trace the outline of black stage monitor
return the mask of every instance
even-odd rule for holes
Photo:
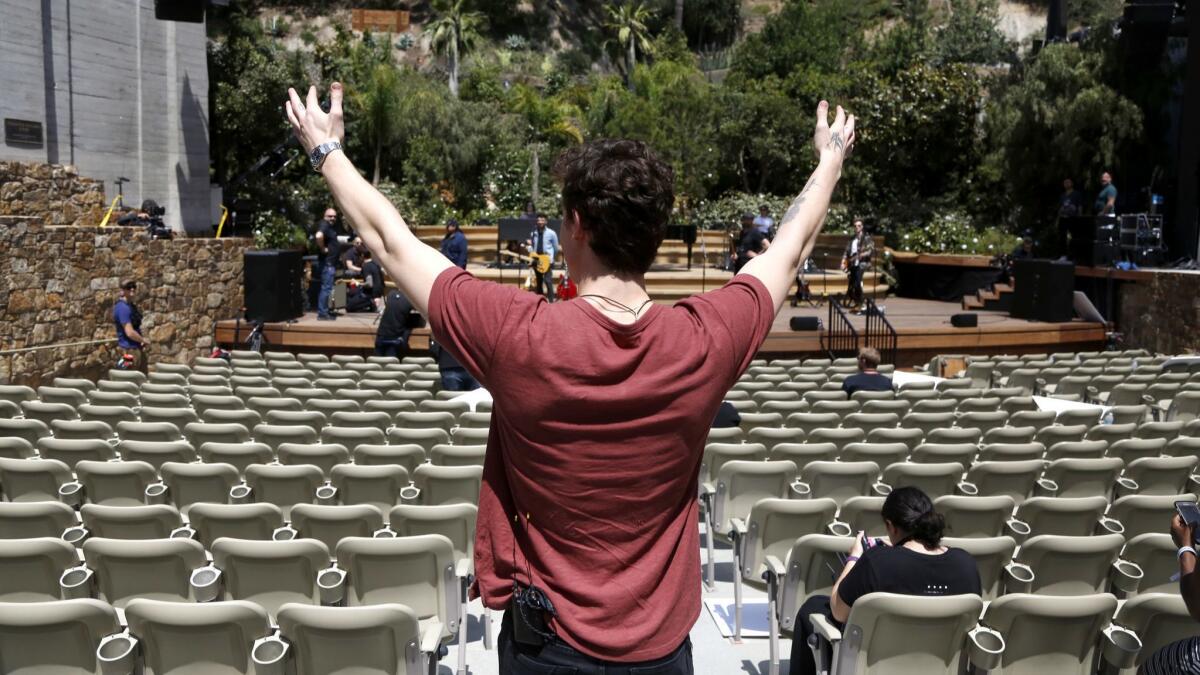
[[[269,322],[278,322],[299,318],[303,313],[302,279],[303,259],[299,250],[256,250],[244,252],[244,301],[248,319]]]
[[[1044,322],[1070,322],[1073,317],[1073,299],[1075,268],[1074,263],[1034,259],[1016,261],[1014,265],[1014,295],[1010,312],[1011,317]]]
[[[974,328],[978,326],[978,315],[974,313],[959,313],[951,316],[951,322],[952,326],[960,328]]]
[[[794,316],[789,320],[789,324],[792,331],[815,331],[821,328],[820,318],[811,316]]]

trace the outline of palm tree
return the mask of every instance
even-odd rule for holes
[[[637,53],[639,46],[643,53],[648,53],[652,48],[646,23],[651,17],[652,13],[645,4],[629,0],[619,5],[606,5],[608,19],[605,26],[616,34],[618,43],[626,52],[626,81],[628,89],[633,90],[633,72],[637,59]]]
[[[452,96],[457,99],[459,90],[459,67],[462,56],[479,41],[482,29],[486,26],[487,18],[482,12],[468,11],[468,0],[441,0],[435,3],[435,8],[440,15],[426,27],[432,36],[432,45],[435,50],[445,52],[449,58],[450,76],[449,85]]]
[[[401,83],[395,67],[387,63],[378,63],[371,71],[364,87],[351,92],[351,99],[357,110],[364,135],[368,138],[374,149],[374,171],[372,183],[378,185],[381,175],[381,159],[383,148],[395,141],[399,130],[398,119],[396,113],[401,97]]]
[[[531,176],[532,182],[531,197],[535,204],[540,196],[540,151],[543,145],[555,141],[578,144],[583,142],[583,133],[578,121],[582,114],[576,106],[553,97],[546,97],[531,87],[519,84],[514,91],[513,110],[524,118],[526,126],[526,137],[529,143],[531,155]]]

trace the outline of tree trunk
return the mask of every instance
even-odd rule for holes
[[[627,87],[629,91],[634,91],[634,83],[633,79],[634,73],[634,67],[636,63],[636,43],[634,37],[631,36],[628,48],[627,57]]]
[[[378,186],[381,172],[381,154],[382,142],[377,141],[375,145],[374,166],[374,171],[372,185]]]
[[[682,32],[683,30],[683,22],[684,0],[675,0],[675,15],[674,19],[676,27]]]
[[[453,98],[457,99],[459,94],[458,72],[459,70],[458,37],[457,32],[453,36],[451,47],[450,79],[449,84],[451,93]]]
[[[537,209],[537,203],[540,197],[540,171],[539,148],[538,142],[531,145],[531,175],[532,179],[531,192],[531,200]]]

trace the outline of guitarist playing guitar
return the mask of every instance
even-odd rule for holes
[[[538,213],[535,228],[526,243],[530,247],[531,255],[537,262],[534,267],[535,281],[535,291],[541,294],[550,302],[554,302],[556,298],[552,271],[559,247],[558,237],[555,231],[547,228],[548,219],[544,213]]]
[[[856,311],[862,307],[864,297],[863,288],[863,274],[865,269],[869,268],[874,254],[874,242],[871,236],[865,232],[862,219],[856,218],[854,222],[854,235],[847,245],[842,262],[843,268],[848,274],[848,299]]]

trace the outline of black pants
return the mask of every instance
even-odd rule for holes
[[[808,639],[813,633],[813,626],[808,617],[812,614],[822,614],[836,625],[841,625],[833,621],[830,604],[830,597],[825,595],[814,595],[804,602],[799,609],[794,628],[790,659],[790,675],[815,675],[817,670],[811,650],[808,644]]]
[[[554,285],[553,269],[552,268],[543,274],[535,272],[535,284],[536,292],[543,295],[547,300],[551,302],[555,301],[556,297]]]
[[[686,639],[672,654],[657,660],[635,663],[617,663],[601,661],[580,653],[559,639],[540,647],[532,647],[516,643],[513,637],[511,608],[504,615],[497,645],[500,672],[506,675],[693,675],[693,668],[690,638]]]
[[[849,266],[848,275],[848,298],[855,304],[861,304],[863,301],[863,268],[857,264]]]

